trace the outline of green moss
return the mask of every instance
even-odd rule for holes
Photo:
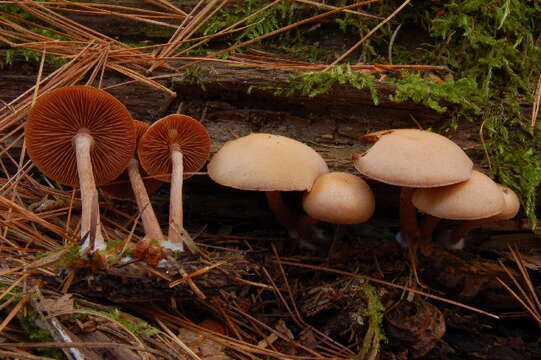
[[[50,30],[44,29],[37,27],[28,27],[28,25],[8,16],[1,14],[1,12],[16,15],[26,20],[41,24],[46,25],[41,21],[25,11],[17,5],[0,5],[0,14],[0,18],[9,20],[18,24],[37,34],[49,37],[49,38],[59,40],[67,40],[67,39]],[[0,69],[6,65],[13,65],[17,56],[22,56],[26,62],[33,62],[37,63],[41,61],[42,52],[20,48],[15,48],[6,50],[4,61],[0,60]],[[46,63],[57,66],[63,65],[66,61],[55,55],[46,55]],[[15,42],[19,42],[17,39],[13,39],[7,36],[8,39]]]
[[[235,35],[234,41],[238,43],[247,40],[253,39],[278,29],[301,19],[308,13],[313,13],[313,8],[294,2],[283,1],[253,17],[244,23],[247,25],[254,25],[246,29]],[[224,9],[216,16],[207,23],[203,32],[204,35],[211,35],[225,28],[254,13],[268,4],[268,1],[256,0],[248,0]],[[282,35],[280,40],[291,40],[301,35],[297,29],[292,32],[287,32]]]
[[[378,91],[372,76],[359,72],[353,71],[349,65],[343,65],[332,68],[330,71],[325,72],[319,71],[314,71],[292,74],[289,79],[287,85],[282,87],[250,87],[248,90],[249,93],[253,89],[268,89],[273,90],[276,95],[283,94],[288,96],[299,95],[314,97],[329,91],[337,84],[346,84],[354,87],[358,89],[368,89],[375,104],[378,104],[379,100]]]
[[[108,241],[106,244],[106,248],[104,250],[104,252],[108,252],[122,245],[124,241],[119,239],[115,240]]]
[[[109,312],[99,310],[89,307],[77,306],[78,309],[82,310],[86,310],[98,313],[106,317],[116,321],[121,324],[133,333],[139,336],[153,336],[161,332],[159,330],[153,327],[146,322],[142,320],[138,321],[130,321],[125,318],[134,318],[134,317],[119,310],[115,308],[113,311]],[[84,316],[83,314],[76,314],[77,317]]]
[[[376,288],[366,281],[361,288],[364,294],[368,300],[368,309],[365,315],[369,318],[369,323],[373,324],[379,341],[387,341],[383,328],[383,319],[385,312],[385,308],[381,302],[377,292]]]
[[[72,246],[64,256],[58,261],[58,265],[62,267],[63,268],[69,268],[71,267],[77,262],[81,259],[80,254],[80,246],[76,245],[78,246]]]
[[[395,102],[402,102],[411,101],[421,103],[438,112],[443,113],[449,109],[445,105],[445,103],[458,105],[462,107],[462,111],[477,115],[479,115],[481,110],[477,104],[486,100],[479,93],[476,81],[470,78],[463,78],[456,81],[452,80],[448,81],[438,82],[430,78],[423,78],[420,74],[412,73],[403,73],[401,78],[397,79],[390,78],[389,82],[395,86],[395,93],[389,98]]]
[[[362,324],[366,323],[364,319],[368,320],[366,333],[364,339],[361,351],[353,358],[361,360],[368,358],[370,353],[376,353],[380,350],[381,343],[387,341],[383,328],[383,320],[385,312],[385,308],[381,302],[376,288],[368,282],[363,282],[360,286],[358,290],[362,292],[362,296],[367,300],[367,306],[358,312],[351,314],[351,318]]]
[[[478,83],[481,92],[488,100],[483,107],[483,115],[476,120],[485,122],[487,163],[490,159],[491,172],[497,180],[512,188],[519,193],[523,206],[532,226],[536,223],[535,203],[537,189],[541,183],[541,137],[539,124],[535,129],[528,128],[529,118],[520,109],[520,103],[531,103],[533,90],[541,70],[541,45],[538,40],[541,35],[541,4],[536,1],[508,0],[463,0],[448,2],[438,10],[442,15],[433,19],[431,23],[431,35],[442,40],[433,52],[435,56],[462,76],[473,79]]]
[[[54,342],[53,338],[47,329],[39,327],[37,324],[38,318],[37,314],[33,312],[27,312],[26,315],[19,317],[19,323],[23,331],[26,335],[30,341],[39,342]],[[63,352],[61,350],[52,348],[36,348],[34,351],[37,355],[57,359],[65,359]]]
[[[521,117],[513,117],[508,108],[502,106],[501,108],[494,108],[485,117],[485,132],[488,139],[486,149],[491,167],[491,175],[520,194],[522,203],[531,225],[535,226],[537,219],[535,210],[538,189],[541,183],[541,131],[538,129],[533,132]]]
[[[69,268],[75,264],[80,258],[79,252],[81,247],[77,245],[69,248],[68,251],[57,260],[53,264],[61,268]],[[38,253],[34,256],[34,259],[37,260],[45,258],[51,256],[56,253],[60,251],[64,251],[65,249],[64,247],[60,247],[54,249],[50,251],[46,251]]]

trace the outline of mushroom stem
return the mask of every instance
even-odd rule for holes
[[[417,211],[412,202],[412,196],[415,188],[402,187],[400,197],[400,223],[401,233],[405,242],[409,245],[417,244],[420,238],[420,233],[417,220]]]
[[[87,234],[91,234],[92,225],[92,214],[94,210],[97,215],[96,228],[94,241],[94,245],[90,252],[103,249],[106,247],[104,239],[101,230],[99,211],[99,205],[95,199],[97,199],[97,191],[92,166],[90,152],[93,142],[92,136],[86,131],[79,131],[73,140],[75,147],[80,190],[81,194],[82,211],[81,220],[81,239]],[[87,238],[81,247],[81,252],[85,252],[90,244],[90,238]]]
[[[277,219],[279,223],[287,229],[291,236],[296,230],[297,220],[285,204],[279,191],[266,191],[265,193],[267,201],[269,207],[273,212]]]
[[[448,245],[453,248],[472,230],[486,223],[491,222],[490,218],[488,219],[484,219],[464,221],[459,224],[452,232],[449,241]]]
[[[135,198],[140,212],[145,234],[152,239],[162,242],[164,238],[154,211],[149,198],[147,191],[140,173],[138,160],[134,158],[130,160],[128,167],[128,173]]]
[[[183,189],[183,154],[176,149],[172,149],[171,153],[172,167],[171,181],[169,219],[169,229],[168,234],[169,240],[172,244],[177,246],[179,251],[183,251],[184,248],[182,236],[183,231],[183,201],[182,197]]]
[[[441,218],[426,214],[423,218],[419,228],[421,240],[426,242],[431,240],[435,229],[438,224],[440,223],[441,219]]]
[[[315,248],[314,244],[317,239],[317,229],[315,225],[320,221],[308,215],[304,215],[299,217],[296,221],[295,228],[298,234],[300,239],[305,241],[304,245],[311,245]]]

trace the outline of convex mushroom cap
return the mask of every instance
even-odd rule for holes
[[[506,186],[499,184],[498,185],[503,193],[505,204],[504,208],[502,212],[492,217],[491,220],[497,221],[502,220],[506,220],[511,219],[516,216],[520,208],[520,201],[517,195],[513,190]]]
[[[174,149],[179,151],[183,156],[183,178],[185,179],[191,176],[190,172],[195,172],[201,169],[207,160],[209,155],[211,142],[208,134],[204,126],[198,120],[185,115],[173,114],[165,117],[154,123],[146,132],[140,142],[138,148],[138,155],[142,166],[147,173],[154,176],[159,180],[169,182],[172,169],[171,152]]]
[[[319,220],[337,224],[355,224],[365,222],[372,216],[375,206],[375,201],[373,193],[367,183],[359,177],[348,173],[338,172],[333,172],[321,175],[314,183],[310,192],[305,193],[303,203],[303,207],[307,214],[313,218]]]
[[[471,220],[484,219],[499,214],[504,210],[505,204],[503,192],[498,184],[482,173],[474,170],[471,177],[468,181],[443,187],[418,189],[413,193],[412,202],[415,207],[423,212],[436,217],[454,220]]]
[[[322,157],[314,150],[308,146],[296,140],[284,136],[261,133],[254,133],[228,142],[217,152],[208,164],[208,173],[212,180],[220,184],[234,188],[245,190],[270,191],[301,191],[310,190],[315,180],[321,175],[328,172],[328,168]]]
[[[132,118],[125,106],[113,96],[100,89],[87,86],[71,86],[52,91],[40,98],[30,112],[25,128],[25,138],[29,155],[35,165],[49,177],[62,184],[73,186],[79,185],[75,148],[73,144],[74,137],[78,134],[85,133],[92,137],[92,146],[90,152],[91,161],[96,185],[101,185],[109,182],[118,177],[126,167],[135,150],[135,131]]]
[[[374,145],[366,152],[362,154],[354,154],[353,159],[355,167],[360,173],[368,177],[388,184],[413,188],[436,187],[448,185],[464,181],[471,177],[473,163],[459,146],[444,136],[427,131],[415,129],[394,129],[386,131],[377,132],[373,139],[369,136],[370,141],[376,141]]]
[[[112,182],[101,187],[102,190],[114,197],[121,199],[134,199],[134,196],[128,173],[126,170],[121,175]],[[151,126],[146,123],[138,120],[133,120],[136,133],[136,144],[138,144],[148,128]],[[147,193],[150,194],[156,191],[161,186],[162,182],[152,178],[145,178],[144,182]]]

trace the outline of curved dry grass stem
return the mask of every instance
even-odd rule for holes
[[[377,25],[372,29],[360,40],[344,53],[334,61],[326,68],[323,70],[326,71],[333,67],[344,59],[356,49],[367,40],[378,30],[384,25],[397,15],[405,6],[411,2],[411,0],[406,0],[386,18]]]
[[[500,265],[511,280],[518,292],[518,293],[499,277],[497,279],[500,284],[519,302],[537,323],[541,328],[541,302],[538,296],[537,291],[533,283],[520,253],[520,252],[516,246],[508,246],[512,258],[519,270],[523,285],[517,278],[504,264],[500,259],[499,261]]]
[[[533,132],[534,127],[535,128],[540,108],[541,102],[541,76],[540,74],[534,94],[534,99],[532,107],[532,111],[530,127]]]

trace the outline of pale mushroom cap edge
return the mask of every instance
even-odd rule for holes
[[[434,188],[421,188],[414,191],[412,198],[412,203],[416,208],[425,213],[440,218],[456,220],[473,220],[489,218],[502,212],[505,206],[505,202],[503,193],[500,187],[491,179],[482,173],[474,170],[471,177],[468,181],[452,185]]]
[[[504,210],[498,214],[492,217],[492,220],[496,221],[503,220],[507,220],[512,218],[516,216],[520,208],[520,201],[517,195],[513,190],[506,186],[498,184],[503,193],[505,204]]]

